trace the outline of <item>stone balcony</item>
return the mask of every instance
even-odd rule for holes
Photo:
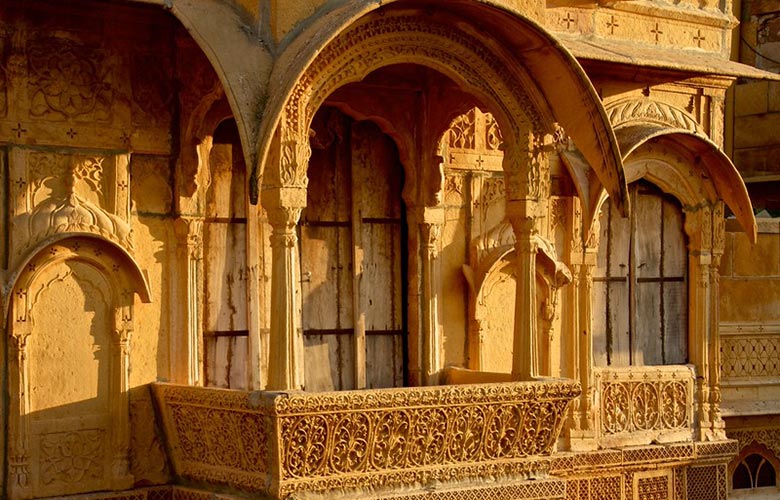
[[[534,478],[537,486],[542,486],[552,463],[552,457],[569,402],[581,393],[578,382],[554,379],[529,382],[478,384],[319,393],[295,392],[248,392],[154,383],[153,388],[173,467],[180,481],[214,485],[281,498],[311,494],[347,494],[351,492],[375,492],[501,477],[511,480]]]

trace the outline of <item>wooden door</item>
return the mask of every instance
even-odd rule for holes
[[[301,222],[301,240],[302,309],[305,350],[305,385],[307,390],[332,390],[402,386],[404,377],[405,302],[405,247],[404,210],[401,198],[403,174],[394,143],[370,122],[356,122],[331,109],[323,119],[324,123],[310,162],[308,200]]]

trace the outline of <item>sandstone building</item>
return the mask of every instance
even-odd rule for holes
[[[0,401],[4,493],[11,500],[71,495],[120,499],[319,498],[720,500],[779,496],[778,326],[776,279],[780,272],[780,231],[775,220],[755,217],[751,199],[772,200],[763,181],[776,182],[763,116],[780,109],[773,68],[753,59],[730,60],[738,36],[772,52],[771,9],[758,0],[735,6],[728,0],[73,0],[5,0],[0,6],[0,263],[5,398]],[[727,152],[750,174],[747,186]]]

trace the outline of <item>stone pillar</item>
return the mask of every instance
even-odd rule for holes
[[[433,208],[424,208],[422,220],[419,226],[421,235],[422,313],[423,341],[423,382],[427,385],[437,385],[439,381],[439,375],[443,367],[443,339],[441,335],[439,293],[441,289],[440,256],[441,234],[444,223],[444,209],[439,207]]]
[[[711,267],[712,218],[710,208],[702,207],[695,210],[685,212],[685,230],[688,237],[689,311],[689,329],[688,334],[689,360],[695,367],[696,374],[695,397],[697,428],[697,440],[712,440],[712,428],[710,395],[711,355],[712,324]]]
[[[537,334],[536,267],[538,220],[549,198],[550,192],[550,167],[548,157],[549,152],[545,144],[550,137],[542,136],[527,130],[524,136],[518,136],[515,144],[501,146],[504,151],[503,167],[506,185],[506,215],[515,233],[516,267],[516,282],[517,282],[512,376],[514,380],[530,380],[538,374],[537,361],[538,357]]]
[[[306,189],[298,187],[283,187],[264,190],[262,194],[263,205],[267,212],[272,231],[270,238],[272,251],[271,298],[271,324],[269,344],[269,372],[267,389],[281,391],[302,389],[304,381],[304,349],[300,321],[297,292],[299,277],[299,264],[297,258],[297,224],[302,210],[306,204]]]
[[[538,356],[536,342],[537,333],[536,322],[537,309],[536,300],[536,257],[538,246],[535,236],[536,212],[536,202],[528,200],[508,201],[507,206],[507,214],[514,231],[516,239],[516,296],[512,375],[513,380],[530,380],[538,373],[537,360]]]
[[[720,317],[719,312],[720,298],[719,294],[720,274],[719,270],[721,258],[725,249],[725,229],[724,206],[722,202],[718,202],[712,213],[712,231],[713,235],[712,250],[712,258],[710,268],[710,301],[711,305],[710,318],[710,343],[709,347],[710,361],[710,420],[712,424],[712,439],[726,439],[725,424],[722,418],[720,407],[721,399],[720,381],[721,377],[721,350],[719,328]]]
[[[25,319],[21,320],[18,316],[12,332],[10,347],[10,356],[15,359],[17,365],[9,370],[10,406],[8,437],[9,442],[8,451],[8,487],[9,498],[31,498],[32,478],[30,474],[29,423],[28,414],[30,410],[28,365],[27,356],[27,341],[30,335],[29,323],[20,325],[20,321],[27,322],[26,311]]]
[[[408,337],[408,385],[413,387],[422,386],[425,382],[423,375],[423,362],[421,306],[422,299],[421,288],[422,288],[421,267],[420,259],[413,256],[420,256],[420,238],[418,210],[407,201],[407,224],[410,229],[408,233],[407,250],[409,256],[407,274],[407,293],[408,309],[407,313]]]
[[[129,291],[124,291],[120,299],[125,302],[115,309],[114,332],[111,349],[112,363],[112,383],[110,404],[112,422],[111,431],[112,449],[114,453],[112,460],[112,487],[117,490],[130,488],[134,480],[130,473],[130,465],[129,460],[130,450],[129,407],[129,341],[132,329],[134,294]]]
[[[202,332],[202,306],[203,294],[202,286],[203,278],[202,274],[203,256],[203,217],[179,217],[174,224],[178,241],[180,261],[184,263],[185,268],[181,270],[178,291],[187,295],[183,297],[179,295],[183,318],[186,328],[184,335],[177,336],[171,346],[172,377],[174,381],[190,385],[199,386],[206,382],[202,379],[202,347],[203,343]]]

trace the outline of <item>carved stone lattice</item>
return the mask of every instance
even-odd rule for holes
[[[729,438],[738,440],[740,450],[754,442],[763,445],[772,450],[777,454],[780,454],[780,429],[774,428],[762,428],[760,429],[753,429],[731,430],[727,432]]]
[[[596,389],[602,398],[599,412],[601,423],[600,428],[602,437],[617,436],[626,437],[630,434],[645,431],[654,435],[665,431],[680,432],[690,438],[691,424],[693,412],[693,373],[686,367],[653,367],[641,368],[633,367],[622,369],[601,369],[596,372]]]
[[[271,493],[283,498],[296,492],[311,491],[345,490],[437,481],[451,481],[488,475],[530,475],[549,469],[549,461],[541,458],[553,452],[569,401],[579,393],[579,385],[573,382],[547,381],[543,382],[320,393],[282,393],[258,402],[248,393],[213,389],[154,385],[177,474],[194,480],[213,481],[256,491],[268,491],[269,450],[278,450],[278,476],[271,482],[278,485]]]
[[[719,480],[717,466],[707,466],[703,467],[692,467],[687,470],[687,475],[686,479],[687,487],[687,500],[725,500],[726,497],[719,494],[721,489],[718,485]]]
[[[668,475],[658,475],[660,476],[642,477],[637,479],[636,498],[639,500],[670,500],[670,496],[669,479]]]
[[[769,332],[761,334],[738,333],[734,335],[722,334],[721,339],[721,375],[725,378],[762,377],[775,378],[780,376],[780,333],[774,332]]]

